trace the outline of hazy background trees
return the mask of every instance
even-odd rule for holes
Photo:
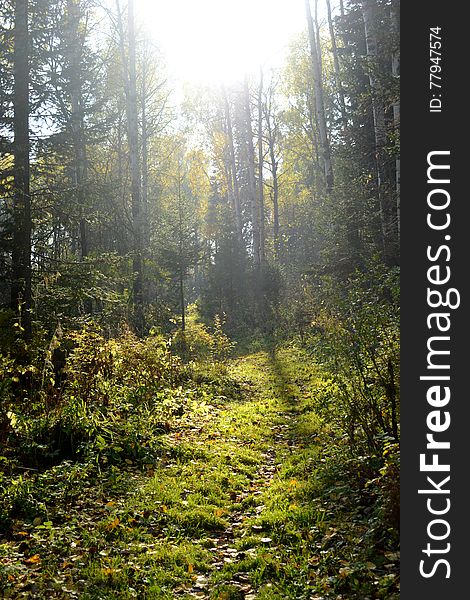
[[[1,303],[27,338],[40,329],[53,330],[59,321],[74,327],[90,319],[101,321],[112,333],[128,322],[141,336],[151,328],[172,329],[175,316],[184,329],[186,305],[196,302],[203,319],[225,314],[226,328],[238,335],[256,330],[266,334],[286,320],[311,322],[308,293],[325,276],[344,281],[375,258],[387,268],[398,264],[399,192],[398,2],[386,0],[348,1],[334,8],[328,0],[319,19],[318,4],[306,4],[306,32],[293,40],[282,69],[257,68],[239,83],[209,88],[187,88],[179,107],[171,93],[163,59],[136,19],[132,2],[99,3],[92,0],[10,0],[1,6],[0,114],[1,216]]]

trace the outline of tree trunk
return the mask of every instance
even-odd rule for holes
[[[142,176],[142,220],[143,224],[142,227],[143,249],[148,249],[150,246],[150,224],[149,203],[148,199],[149,191],[149,135],[147,111],[147,105],[148,87],[149,83],[148,78],[149,57],[147,53],[148,49],[146,43],[142,59],[142,65],[141,106],[141,118],[142,122],[141,137],[141,154]],[[143,279],[143,285],[142,296],[144,304],[149,303],[151,294],[149,288],[150,283],[147,279]]]
[[[127,60],[124,48],[124,38],[119,0],[116,0],[118,15],[118,23],[121,40],[121,52],[123,64],[124,84],[126,99],[127,132],[131,178],[131,197],[133,228],[133,289],[134,323],[137,333],[142,336],[145,328],[143,306],[143,222],[141,188],[141,179],[139,166],[138,117],[136,79],[136,59],[133,0],[128,0],[128,55]]]
[[[182,332],[185,332],[186,325],[185,320],[185,306],[184,283],[184,278],[181,268],[180,270],[179,277],[180,290],[180,294],[181,316],[182,319],[181,324],[181,328]]]
[[[263,264],[266,258],[265,251],[265,244],[264,193],[263,166],[263,139],[262,104],[263,82],[263,72],[260,67],[260,77],[258,103],[258,168],[259,172],[258,185],[259,215],[260,223],[260,260]]]
[[[226,143],[223,154],[223,164],[225,179],[227,186],[228,199],[229,199],[233,217],[234,221],[234,230],[238,233],[238,228],[236,216],[236,206],[234,189],[233,184],[233,179],[231,162],[229,146],[229,143]],[[225,120],[222,128],[225,135],[225,139],[228,140],[228,129]]]
[[[133,0],[128,0],[129,76],[128,119],[128,136],[130,157],[132,210],[134,234],[134,257],[133,262],[134,280],[133,284],[134,306],[134,316],[137,330],[142,336],[144,329],[143,298],[143,217],[141,191],[141,181],[139,165],[138,120],[136,81],[136,57]]]
[[[178,181],[177,185],[178,203],[178,232],[179,238],[178,242],[179,254],[179,291],[180,297],[181,319],[181,329],[183,333],[185,332],[186,324],[185,304],[184,285],[183,253],[183,219],[182,208],[181,185],[181,165],[179,159],[178,166]]]
[[[280,238],[279,215],[279,188],[277,172],[277,165],[275,157],[270,149],[272,165],[273,171],[272,170],[273,178],[273,224],[274,246],[275,251],[276,259],[279,260],[280,250]]]
[[[222,90],[224,98],[224,106],[229,146],[231,169],[233,181],[233,199],[235,214],[236,226],[237,234],[240,240],[242,239],[242,224],[240,204],[239,184],[237,175],[235,154],[233,136],[233,130],[228,99],[225,87],[223,85]]]
[[[384,105],[381,96],[380,84],[376,76],[378,53],[376,33],[376,7],[375,0],[362,0],[362,8],[367,54],[369,63],[368,69],[374,128],[377,188],[380,211],[383,253],[386,264],[392,264],[394,260],[394,251],[395,239],[392,243],[393,219],[391,206],[390,189],[386,175],[386,146],[387,138]]]
[[[277,170],[278,166],[275,154],[274,140],[270,125],[268,123],[268,139],[269,155],[271,167],[271,171],[273,186],[273,193],[272,197],[273,205],[273,227],[274,251],[276,260],[279,260],[280,247],[279,232],[279,186]]]
[[[319,132],[321,155],[327,194],[333,189],[333,172],[329,142],[327,132],[327,128],[324,104],[323,88],[321,79],[320,64],[320,60],[318,54],[318,49],[314,27],[311,13],[309,0],[305,0],[306,13],[308,25],[311,56],[312,69],[315,97],[315,106]]]
[[[85,215],[86,210],[85,201],[85,189],[87,178],[87,159],[86,144],[84,134],[84,116],[82,104],[82,92],[81,69],[83,40],[80,34],[80,22],[81,18],[79,0],[67,0],[69,59],[69,82],[71,109],[71,116],[70,123],[74,156],[73,167],[73,180],[79,212],[79,228],[80,260],[84,261],[89,253],[87,223]],[[91,299],[87,298],[84,302],[84,312],[90,315],[93,311],[93,304]]]
[[[74,151],[74,164],[73,169],[74,181],[79,209],[79,222],[80,256],[83,261],[88,255],[88,247],[87,224],[84,214],[85,208],[85,192],[84,188],[87,178],[86,149],[83,131],[83,114],[82,105],[81,82],[82,42],[79,31],[80,23],[80,15],[79,4],[77,0],[67,0],[67,9],[69,24],[70,64],[70,81],[71,121],[72,138]]]
[[[251,205],[252,228],[253,250],[253,258],[254,264],[257,269],[260,267],[261,261],[260,229],[259,216],[259,208],[257,200],[255,176],[255,157],[253,139],[253,134],[251,120],[250,98],[247,77],[245,77],[244,84],[245,115],[246,127],[246,136],[248,165],[248,186]]]
[[[335,81],[339,100],[341,115],[344,123],[346,123],[346,107],[343,87],[342,84],[340,67],[336,37],[333,24],[330,0],[326,0],[329,29],[334,63]]]
[[[321,44],[320,29],[318,15],[318,0],[314,0],[314,14],[315,36],[316,44],[317,48],[317,52],[319,71],[320,81],[324,80],[323,79],[323,72],[322,55]]]
[[[268,147],[269,163],[269,169],[271,173],[272,181],[273,222],[273,231],[274,253],[275,260],[279,262],[280,254],[279,223],[279,201],[278,161],[276,158],[276,142],[278,131],[276,120],[276,111],[273,105],[274,101],[275,87],[271,82],[271,86],[267,89],[264,110],[265,108],[266,139]]]
[[[148,205],[148,184],[149,178],[148,155],[148,146],[149,140],[147,122],[147,65],[147,57],[144,55],[142,65],[142,81],[141,104],[142,134],[142,206],[144,226],[145,231],[143,231],[145,246],[148,247],[150,240],[149,222]]]
[[[14,188],[12,270],[11,306],[21,323],[25,339],[29,339],[31,335],[31,317],[32,301],[31,278],[31,242],[32,228],[30,186],[30,172],[29,153],[30,149],[29,130],[29,43],[28,20],[28,0],[16,0],[15,7],[14,48],[14,140],[13,144],[14,164]]]

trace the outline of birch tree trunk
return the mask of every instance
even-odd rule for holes
[[[275,113],[272,106],[273,90],[272,85],[268,90],[266,95],[265,110],[266,132],[266,138],[268,147],[269,159],[269,169],[271,173],[272,181],[273,222],[273,230],[274,252],[275,258],[278,262],[280,251],[279,226],[279,202],[278,204],[279,194],[278,167],[278,160],[276,157],[276,136],[277,126],[275,120]]]
[[[321,82],[323,79],[323,73],[322,54],[321,47],[320,28],[318,16],[318,0],[314,0],[314,16],[315,36],[317,51],[320,80]]]
[[[273,183],[273,194],[272,198],[273,202],[273,227],[274,249],[276,260],[279,260],[280,250],[280,238],[279,215],[279,186],[277,170],[278,168],[274,150],[274,144],[269,143],[269,150]]]
[[[324,102],[323,88],[321,78],[320,63],[315,31],[311,13],[309,0],[305,0],[306,13],[308,26],[310,46],[313,80],[314,86],[316,115],[318,124],[321,158],[327,192],[329,193],[333,187],[333,172],[329,142],[328,138]]]
[[[29,126],[29,42],[28,19],[28,0],[16,0],[15,5],[14,30],[14,116],[13,120],[14,138],[13,144],[14,164],[14,189],[12,269],[11,306],[21,323],[25,339],[29,339],[31,335],[31,317],[32,301],[31,278],[31,242],[32,228],[30,186],[30,168],[29,155],[30,149]]]
[[[343,123],[346,123],[346,107],[343,87],[342,84],[340,66],[335,32],[332,17],[331,4],[330,0],[326,0],[328,21],[334,64],[335,80]]]

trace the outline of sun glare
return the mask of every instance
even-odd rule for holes
[[[177,2],[169,0],[164,1],[140,0],[136,4],[140,19],[165,54],[171,73],[182,80],[211,84],[240,80],[247,73],[257,71],[261,65],[272,66],[277,64],[290,38],[304,27],[303,2],[299,0],[181,0]]]

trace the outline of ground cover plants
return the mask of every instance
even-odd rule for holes
[[[4,597],[65,598],[317,598],[398,598],[398,553],[396,523],[396,446],[392,440],[381,445],[380,451],[357,457],[350,452],[347,434],[325,418],[324,406],[341,401],[337,383],[322,366],[314,364],[308,350],[296,342],[236,356],[222,362],[185,362],[170,352],[170,345],[159,336],[142,341],[129,333],[108,342],[95,330],[74,334],[74,349],[67,361],[66,376],[48,414],[40,419],[35,406],[8,412],[9,428],[1,474],[1,581]]]

